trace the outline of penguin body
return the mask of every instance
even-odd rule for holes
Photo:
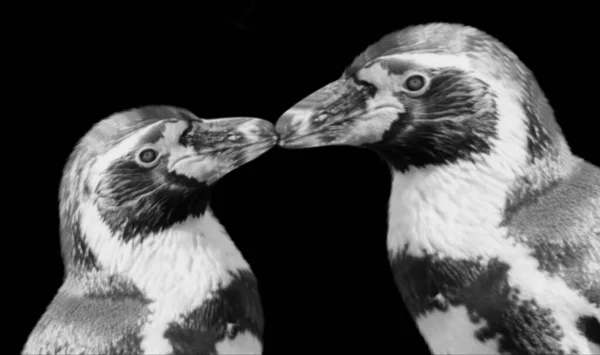
[[[532,353],[596,353],[598,340],[598,260],[598,235],[594,232],[599,206],[590,195],[598,169],[582,161],[574,161],[578,166],[559,184],[519,199],[519,206],[508,204],[497,228],[489,228],[473,216],[483,211],[476,202],[461,198],[466,187],[422,183],[429,177],[415,175],[416,191],[422,192],[436,188],[445,189],[440,199],[423,200],[410,198],[404,195],[411,183],[405,175],[394,179],[390,204],[390,228],[388,236],[388,248],[395,279],[405,304],[434,353]],[[420,204],[440,207],[455,193],[453,201],[462,201],[452,207],[458,219],[470,222],[460,228],[447,223],[445,214],[432,213],[426,216],[427,208],[414,208]],[[413,230],[434,229],[425,242]],[[482,200],[488,192],[488,182],[482,181]],[[572,350],[563,351],[565,344]]]
[[[550,106],[530,70],[502,43],[473,27],[454,24],[436,23],[412,27],[387,35],[356,58],[340,79],[315,92],[287,111],[276,124],[281,146],[292,149],[337,145],[361,146],[376,152],[388,163],[392,176],[387,243],[390,261],[401,296],[432,352],[436,354],[579,354],[600,353],[600,169],[572,154]]]
[[[275,144],[272,125],[264,120],[249,118],[199,119],[186,110],[165,106],[149,106],[116,114],[98,123],[78,144],[65,168],[60,193],[61,243],[65,269],[65,281],[30,335],[23,350],[24,354],[209,354],[262,353],[263,316],[256,280],[249,266],[210,209],[210,187],[220,177],[262,154]]]

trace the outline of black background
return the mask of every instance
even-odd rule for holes
[[[35,33],[20,43],[21,66],[5,69],[20,76],[19,130],[4,137],[12,141],[17,162],[8,169],[12,182],[5,196],[7,222],[19,232],[6,235],[19,246],[5,251],[6,259],[18,258],[8,270],[17,278],[6,288],[16,300],[11,305],[15,344],[18,350],[62,283],[62,264],[59,247],[57,199],[61,170],[75,143],[97,121],[115,112],[155,103],[185,107],[200,117],[255,116],[275,122],[286,109],[311,92],[338,78],[355,56],[385,34],[410,25],[435,21],[459,22],[478,27],[501,40],[532,69],[552,105],[574,152],[599,166],[597,128],[597,61],[594,23],[584,19],[591,9],[544,8],[544,14],[506,5],[501,8],[474,6],[442,9],[432,3],[421,6],[364,4],[342,7],[285,3],[245,2],[174,10],[159,8],[151,15],[112,10],[110,16],[99,9],[56,8],[41,20],[26,19],[19,29]],[[333,352],[412,353],[426,352],[425,345],[403,307],[387,261],[386,240],[387,205],[390,177],[387,167],[375,154],[357,148],[332,147],[298,151],[275,149],[224,177],[215,187],[212,208],[258,276],[266,320],[265,350],[268,354],[316,351]]]

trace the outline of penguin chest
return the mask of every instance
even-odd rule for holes
[[[262,335],[263,329],[262,308],[258,294],[255,278],[250,271],[237,273],[228,285],[210,293],[203,303],[191,311],[183,315],[176,321],[169,324],[163,335],[169,342],[174,354],[262,354]]]
[[[588,343],[576,325],[580,315],[590,311],[576,298],[568,298],[569,294],[557,292],[553,279],[531,279],[529,288],[524,282],[517,287],[510,282],[512,275],[516,272],[524,273],[525,269],[515,269],[506,262],[497,259],[483,260],[459,260],[429,256],[413,256],[404,253],[391,260],[396,282],[408,310],[414,318],[420,331],[434,353],[525,354],[550,353],[559,354],[588,352]],[[544,298],[535,293],[533,298],[528,294],[532,288],[538,287],[546,293]]]
[[[434,354],[500,354],[498,336],[486,339],[483,335],[487,324],[482,318],[478,321],[471,316],[465,306],[450,306],[443,310],[434,310],[416,318],[416,323],[418,328]]]

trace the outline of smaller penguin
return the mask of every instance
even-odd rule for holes
[[[97,123],[76,146],[65,167],[60,188],[61,249],[65,267],[65,279],[57,294],[29,336],[22,354],[262,354],[263,316],[256,280],[249,266],[211,210],[209,205],[211,187],[221,177],[269,150],[277,141],[272,124],[262,119],[241,117],[204,120],[184,109],[167,106],[148,106],[115,114]]]

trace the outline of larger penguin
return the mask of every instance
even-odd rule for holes
[[[262,354],[263,315],[256,280],[248,264],[211,211],[209,204],[211,185],[227,173],[259,156],[276,144],[273,126],[269,122],[254,118],[199,119],[187,110],[166,106],[149,106],[112,115],[95,125],[83,138],[74,150],[64,170],[60,191],[61,244],[65,268],[65,279],[56,296],[31,333],[22,354]]]
[[[281,146],[288,148],[303,148],[332,145],[350,145],[366,147],[380,154],[390,165],[394,177],[389,208],[388,249],[397,284],[405,303],[432,352],[439,354],[581,354],[600,353],[600,169],[573,155],[554,117],[553,111],[531,72],[508,48],[492,37],[475,28],[456,24],[435,23],[410,27],[386,36],[355,59],[340,79],[315,92],[286,112],[276,124]]]

